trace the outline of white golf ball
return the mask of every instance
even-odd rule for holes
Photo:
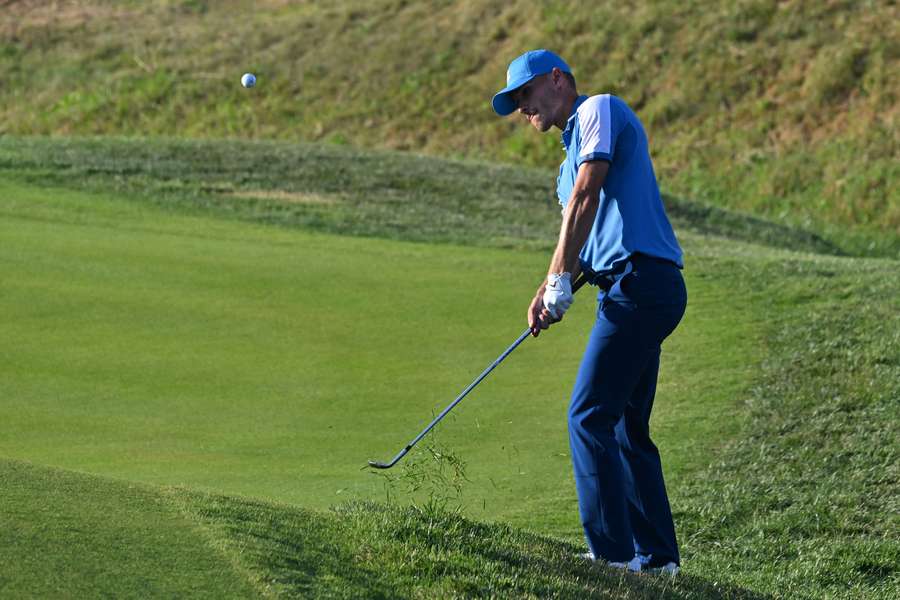
[[[256,83],[256,76],[251,73],[245,73],[241,79],[241,83],[243,87],[248,88],[254,87]]]

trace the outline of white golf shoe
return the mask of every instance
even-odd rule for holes
[[[579,557],[583,559],[601,563],[613,568],[620,569],[624,569],[630,572],[637,573],[641,571],[641,562],[637,556],[628,562],[616,562],[612,561],[598,560],[592,552],[588,552],[579,555]]]
[[[661,566],[649,567],[649,557],[637,555],[631,560],[627,562],[598,561],[592,551],[578,555],[581,559],[604,563],[613,568],[624,569],[629,572],[636,573],[663,574],[674,576],[678,574],[680,570],[679,565],[674,562],[669,562]]]
[[[667,574],[671,576],[677,575],[680,570],[680,566],[673,562],[670,562],[662,566],[650,568],[644,568],[645,572],[656,574]]]
[[[654,574],[666,574],[674,576],[679,572],[680,568],[678,564],[672,561],[669,562],[663,565],[650,566],[651,558],[650,556],[642,555],[636,555],[634,561],[640,564],[642,572]]]

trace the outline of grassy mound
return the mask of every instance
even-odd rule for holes
[[[371,503],[346,504],[324,513],[243,498],[195,493],[185,489],[144,486],[12,461],[0,461],[0,503],[7,517],[0,539],[0,593],[7,597],[232,597],[398,598],[445,597],[674,599],[679,598],[755,598],[754,594],[689,576],[677,578],[629,575],[575,558],[579,547],[501,525],[480,524],[451,513],[404,509]]]
[[[185,0],[149,3],[94,1],[45,4],[23,1],[6,2],[0,33],[0,68],[15,85],[0,87],[0,133],[161,135],[197,137],[251,137],[333,142],[521,162],[548,169],[560,161],[557,136],[539,136],[525,126],[494,117],[488,104],[511,58],[528,47],[552,47],[570,60],[583,92],[614,92],[629,101],[646,120],[662,185],[673,195],[752,212],[779,222],[819,231],[862,252],[896,255],[900,210],[898,196],[897,79],[898,6],[891,2],[784,3],[773,0],[724,1],[685,4],[670,1],[637,7],[609,1],[591,4],[478,1],[464,3],[348,0],[337,4]],[[243,70],[259,74],[258,88],[246,91],[237,84]]]
[[[331,233],[484,246],[551,249],[558,235],[559,209],[552,186],[555,180],[539,170],[433,158],[393,152],[360,151],[334,146],[269,142],[155,140],[91,138],[17,138],[8,136],[0,139],[0,173],[34,184],[92,191],[112,191],[182,212],[186,210],[290,227],[300,227]],[[807,252],[843,254],[841,247],[811,232],[708,205],[667,197],[670,216],[676,229]]]

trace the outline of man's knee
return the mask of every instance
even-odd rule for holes
[[[568,425],[570,433],[580,435],[587,434],[595,438],[614,437],[616,425],[621,416],[606,410],[601,406],[594,406],[584,407],[573,402],[568,412]]]

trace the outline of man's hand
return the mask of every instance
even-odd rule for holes
[[[571,286],[568,284],[569,295],[569,299],[565,309],[557,313],[559,317],[554,317],[545,305],[545,299],[549,286],[545,281],[538,289],[529,307],[527,317],[528,324],[531,329],[532,336],[537,337],[541,330],[547,329],[553,324],[561,320],[564,312],[571,305],[572,297]]]
[[[544,307],[549,313],[554,322],[562,319],[564,314],[572,304],[573,298],[570,273],[567,272],[563,273],[552,273],[548,275],[547,282],[543,296],[543,303]]]
[[[543,299],[546,283],[543,283],[538,289],[529,307],[527,317],[528,324],[531,329],[531,335],[537,337],[541,330],[549,328],[551,321],[549,313],[545,308],[543,304]]]

